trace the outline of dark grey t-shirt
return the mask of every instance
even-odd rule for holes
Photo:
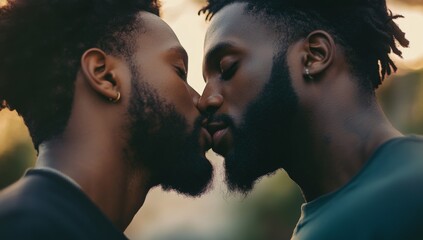
[[[13,240],[38,239],[42,240],[55,239],[67,239],[72,240],[79,239],[127,239],[98,208],[77,186],[61,176],[50,171],[36,169],[28,171],[24,177],[14,184],[0,192],[0,240]]]
[[[423,239],[423,137],[413,136],[391,139],[381,146],[358,174],[347,184],[340,189],[319,198],[302,206],[302,215],[293,233],[292,240],[347,240],[351,239],[366,240],[371,239],[380,240],[391,239],[400,240]]]

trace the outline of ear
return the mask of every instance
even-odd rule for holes
[[[120,95],[119,88],[120,84],[117,77],[117,72],[116,68],[117,64],[117,59],[110,56],[100,49],[96,48],[93,48],[86,50],[81,59],[81,69],[84,75],[87,82],[92,89],[100,95],[112,102],[116,102],[120,99]]]
[[[326,32],[321,30],[317,30],[310,33],[306,38],[304,42],[305,44],[305,54],[303,59],[304,69],[304,74],[307,79],[312,79],[321,74],[332,64],[333,60],[336,55],[336,46],[334,41],[331,35]]]

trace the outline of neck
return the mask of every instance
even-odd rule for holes
[[[146,196],[151,186],[149,182],[150,178],[147,172],[138,166],[134,167],[130,160],[127,149],[127,137],[124,130],[127,122],[123,117],[127,112],[126,107],[128,103],[123,100],[118,104],[110,104],[91,92],[91,88],[80,75],[75,82],[75,95],[71,114],[64,132],[60,138],[45,142],[39,147],[39,155],[36,166],[54,168],[74,180],[88,197],[118,229],[124,231],[136,213],[143,204]]]
[[[375,100],[370,107],[362,108],[351,106],[337,106],[340,108],[330,109],[323,109],[324,107],[304,119],[312,119],[312,124],[309,120],[301,125],[306,125],[311,127],[298,136],[297,140],[304,148],[297,152],[295,162],[285,168],[291,177],[301,188],[306,201],[311,201],[323,195],[334,191],[340,188],[349,182],[364,166],[371,157],[378,147],[388,140],[402,135],[389,123]]]
[[[94,134],[88,134],[81,138],[67,137],[45,143],[40,146],[39,156],[37,162],[37,167],[49,167],[58,170],[71,178],[80,186],[82,190],[92,201],[118,229],[124,231],[129,224],[136,213],[142,205],[150,188],[146,180],[146,176],[139,171],[133,170],[136,169],[122,155],[122,151],[113,151],[110,149],[116,149],[116,142],[107,140],[112,138],[104,137],[93,139]]]

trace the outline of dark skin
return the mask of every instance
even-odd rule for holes
[[[351,73],[341,48],[335,44],[331,35],[323,31],[316,31],[309,34],[307,38],[292,45],[288,52],[288,64],[292,70],[293,86],[300,98],[301,112],[298,117],[298,128],[309,126],[307,131],[300,131],[303,135],[298,141],[309,139],[308,147],[299,163],[293,163],[289,174],[301,187],[307,200],[312,200],[322,195],[333,191],[344,185],[356,175],[378,147],[388,140],[402,135],[387,120],[375,97],[371,97],[370,104],[363,103],[361,99],[365,98],[357,85],[357,80]],[[311,75],[318,76],[317,81],[310,82],[305,79],[301,68],[308,67]],[[313,168],[303,168],[310,164]]]
[[[81,58],[81,66],[75,82],[75,92],[73,106],[70,118],[63,135],[59,138],[42,143],[39,148],[39,157],[37,161],[37,167],[49,167],[59,170],[77,182],[81,189],[120,230],[124,231],[138,210],[143,204],[149,189],[158,184],[151,181],[152,172],[141,167],[134,167],[124,152],[128,144],[127,140],[130,133],[125,130],[130,121],[126,118],[131,92],[131,72],[127,61],[120,57],[110,55],[97,48],[87,49]],[[139,81],[146,81],[168,102],[174,104],[175,108],[187,121],[192,129],[194,121],[200,114],[193,103],[200,97],[187,83],[180,70],[187,71],[187,57],[177,38],[169,26],[158,17],[150,13],[142,12],[138,15],[142,20],[143,30],[136,34],[137,44],[133,57],[135,66],[140,69],[143,74],[143,79],[135,79]],[[203,133],[199,140],[206,147],[209,136]],[[118,102],[114,103],[108,100],[117,98],[117,91],[123,96]]]
[[[289,46],[287,52],[287,62],[292,80],[292,86],[298,98],[298,110],[293,116],[285,116],[294,120],[294,134],[283,136],[289,139],[293,146],[301,146],[293,150],[294,158],[286,159],[280,155],[280,167],[285,169],[293,180],[299,184],[307,201],[311,201],[344,185],[356,175],[378,147],[388,140],[402,135],[387,120],[375,97],[366,95],[359,88],[356,77],[352,74],[342,49],[330,34],[322,30],[316,30]],[[247,107],[257,96],[268,80],[270,72],[273,56],[280,48],[275,31],[257,18],[244,11],[245,3],[236,3],[225,7],[214,16],[207,34],[204,47],[205,55],[203,70],[206,86],[198,105],[200,110],[213,114],[227,114],[235,120],[235,125],[239,126]],[[233,148],[233,140],[231,131],[217,122],[211,122],[208,126],[219,126],[218,131],[212,127],[214,150],[224,156]],[[227,73],[225,59],[229,59],[236,64],[235,71],[228,80],[221,77]],[[216,52],[217,45],[226,45]],[[306,67],[313,79],[306,76]],[[275,103],[273,107],[277,108],[279,104]],[[286,78],[279,81],[288,81]]]

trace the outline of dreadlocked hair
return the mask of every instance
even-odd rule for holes
[[[126,44],[130,34],[136,29],[135,25],[138,13],[144,10],[159,16],[159,4],[157,0],[11,0],[0,8],[0,110],[7,108],[17,111],[23,118],[29,129],[35,148],[42,142],[57,136],[62,133],[67,123],[71,110],[74,91],[74,82],[80,66],[80,59],[83,53],[89,48],[96,47],[103,49],[106,53],[118,55],[123,57],[128,54],[132,44]]]
[[[392,52],[402,58],[402,54],[397,45],[408,47],[410,42],[405,38],[405,34],[393,20],[404,17],[400,15],[393,15],[391,11],[387,9],[386,0],[266,0],[208,0],[207,5],[200,10],[198,15],[205,14],[207,20],[211,20],[216,13],[226,6],[237,2],[246,3],[246,11],[263,18],[274,27],[279,27],[283,24],[285,32],[283,42],[292,43],[307,36],[311,32],[318,29],[325,30],[333,36],[336,42],[342,46],[353,73],[357,75],[362,88],[372,92],[379,86],[386,77],[398,69],[388,54]]]

